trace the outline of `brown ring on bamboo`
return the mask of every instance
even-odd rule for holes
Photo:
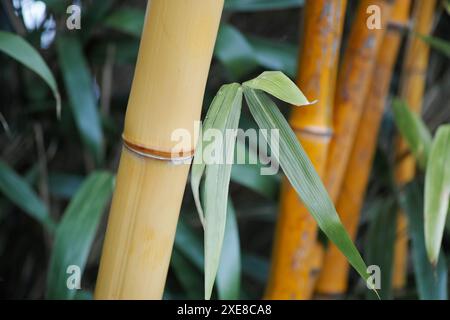
[[[145,158],[155,159],[161,161],[166,161],[170,162],[174,164],[181,164],[186,162],[192,160],[195,151],[193,150],[186,152],[182,150],[177,153],[173,152],[169,152],[148,148],[138,145],[132,143],[126,140],[123,134],[122,136],[123,144],[126,149],[133,153]]]
[[[319,138],[328,139],[330,139],[333,135],[333,130],[327,128],[315,127],[304,127],[300,128],[292,127],[292,128],[294,132],[302,135],[315,136]]]

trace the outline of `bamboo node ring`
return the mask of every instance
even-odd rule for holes
[[[156,160],[169,162],[173,164],[188,164],[192,161],[194,154],[193,150],[187,152],[182,150],[175,152],[169,152],[148,148],[138,145],[132,143],[126,140],[126,138],[122,135],[123,146],[129,151],[139,156]]]

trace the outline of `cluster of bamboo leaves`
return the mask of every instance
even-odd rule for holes
[[[267,274],[267,262],[253,255],[240,252],[239,236],[234,206],[228,196],[229,179],[273,200],[278,186],[278,176],[259,176],[259,166],[235,165],[231,167],[215,167],[193,168],[193,189],[205,228],[205,247],[188,223],[182,219],[178,226],[171,265],[176,277],[190,298],[198,298],[198,283],[203,280],[197,271],[206,271],[205,294],[210,297],[216,275],[218,298],[231,299],[242,297],[241,272],[264,284]],[[131,46],[118,46],[116,56],[117,61],[133,62],[137,53],[137,41],[141,33],[145,12],[128,8],[111,12],[114,1],[94,1],[81,37],[71,34],[57,34],[55,45],[62,78],[60,86],[39,52],[26,40],[10,31],[0,31],[0,50],[34,72],[46,82],[54,97],[56,109],[55,121],[60,120],[61,106],[69,108],[84,147],[100,169],[104,163],[104,129],[92,83],[92,75],[82,47],[96,26],[118,30],[134,39]],[[0,160],[0,190],[3,195],[28,215],[40,222],[53,241],[47,280],[47,298],[71,298],[87,296],[66,289],[67,264],[75,264],[84,269],[102,215],[112,192],[114,177],[112,173],[101,170],[94,171],[85,177],[63,174],[50,174],[50,189],[56,195],[71,201],[58,221],[52,218],[43,200],[38,197],[32,185],[30,176],[21,176],[6,163]],[[448,210],[449,182],[450,142],[448,125],[441,127],[433,138],[419,118],[411,114],[399,101],[394,108],[399,128],[426,174],[424,192],[421,183],[415,182],[402,191],[400,202],[408,214],[413,245],[413,257],[418,290],[422,298],[446,298],[447,269],[441,248],[441,242]],[[259,128],[279,129],[281,134],[280,156],[279,163],[325,234],[340,247],[361,275],[366,278],[365,264],[340,223],[334,207],[310,163],[269,94],[289,103],[301,104],[306,102],[285,78],[278,73],[273,74],[288,92],[282,92],[264,83],[260,77],[240,85],[234,84],[225,86],[220,90],[227,99],[228,114],[212,117],[215,121],[209,125],[222,128],[235,127],[238,120],[243,95]],[[282,71],[291,77],[295,76],[297,51],[296,46],[245,35],[227,22],[220,26],[214,57],[222,63],[229,79],[240,79],[260,68]],[[298,7],[304,2],[300,0],[226,0],[225,9],[231,11],[252,11]],[[450,56],[449,43],[432,37],[421,38],[446,55]],[[387,214],[377,214],[368,237],[376,236],[385,224]],[[44,0],[49,9],[58,14],[65,14],[65,1]],[[246,152],[253,152],[238,141],[227,147],[231,153],[236,148],[245,148]],[[222,105],[216,97],[208,113]],[[65,89],[67,102],[61,101],[60,87]],[[7,122],[0,113],[0,119],[5,130],[9,130]],[[221,184],[212,188],[212,181],[220,177]],[[389,212],[384,203],[378,213]],[[178,297],[168,292],[167,297]],[[205,194],[201,190],[214,190]]]

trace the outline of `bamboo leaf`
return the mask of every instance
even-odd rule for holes
[[[94,239],[100,219],[111,196],[114,178],[110,173],[104,172],[95,172],[88,177],[74,197],[65,212],[56,232],[54,245],[51,256],[47,282],[47,297],[51,299],[73,299],[77,290],[68,290],[67,283],[70,274],[66,273],[69,266],[77,266],[82,274],[85,267],[92,243]]]
[[[265,38],[252,36],[247,38],[248,41],[253,48],[256,60],[258,61],[260,65],[269,70],[279,70],[291,77],[295,77],[297,70],[297,66],[298,48],[294,45],[283,42],[277,42]]]
[[[214,51],[214,55],[218,60],[224,64],[233,77],[235,79],[239,79],[253,70],[258,67],[258,62],[256,59],[256,54],[246,37],[236,28],[227,24],[221,24],[218,32],[217,39]]]
[[[122,8],[119,10],[115,11],[105,19],[104,24],[108,27],[128,34],[139,38],[142,32],[144,23],[145,11],[133,8]]]
[[[62,173],[57,172],[49,173],[49,191],[55,196],[63,198],[70,199],[76,192],[79,188],[83,181],[83,177],[81,176]]]
[[[224,300],[235,300],[239,299],[241,276],[241,261],[239,237],[238,227],[235,210],[231,200],[228,201],[227,212],[227,216],[225,229],[224,242],[221,254],[219,269],[217,275],[217,288],[219,299]]]
[[[450,42],[436,37],[425,35],[418,35],[420,39],[421,39],[432,47],[432,48],[448,57],[450,57]]]
[[[206,132],[214,126],[220,111],[225,109],[226,105],[230,105],[233,92],[231,86],[222,86],[213,100],[208,110],[201,129],[200,136],[194,157],[194,161],[191,170],[191,188],[199,216],[203,225],[204,223],[204,214],[200,198],[200,185],[204,172],[206,168],[206,164],[203,160],[203,149],[208,147],[211,141],[204,141],[203,136],[203,132]]]
[[[218,296],[222,299],[237,299],[238,297],[240,282],[240,254],[239,237],[234,209],[230,201],[228,206],[224,240],[224,245],[222,252],[219,268],[217,274],[217,286]],[[199,271],[204,272],[204,261],[203,244],[200,240],[195,232],[185,221],[181,216],[178,222],[175,240],[175,249],[188,260],[185,262],[181,261],[180,263],[191,263]],[[189,291],[189,296],[197,295],[196,290],[197,286],[193,283],[192,279],[180,279],[180,277],[188,277],[180,266],[180,270],[176,271],[178,277],[186,291]],[[179,257],[172,257],[172,267],[179,268],[173,265]],[[197,274],[194,277],[198,283]]]
[[[435,300],[437,299],[444,300],[448,299],[447,287],[448,273],[446,259],[442,250],[436,266],[434,268],[427,258],[423,228],[424,224],[424,216],[422,211],[423,205],[423,195],[421,189],[417,183],[410,183],[405,189],[400,198],[400,203],[408,218],[409,233],[412,239],[412,254],[415,279],[419,294],[420,299],[427,300]]]
[[[449,208],[450,186],[450,125],[444,125],[439,127],[432,145],[429,160],[427,165],[425,181],[425,204],[424,208],[425,220],[425,240],[428,257],[432,264],[436,264],[439,255],[441,244],[446,222],[447,214]]]
[[[363,279],[367,279],[366,266],[363,260],[342,224],[331,200],[326,190],[313,166],[289,125],[275,104],[264,92],[244,87],[244,94],[252,114],[261,129],[274,130],[279,130],[280,137],[279,142],[279,153],[275,152],[277,146],[266,136],[265,137],[271,148],[274,156],[276,157],[288,179],[307,208],[317,222],[320,228],[335,245],[339,248]]]
[[[283,9],[287,9],[300,7],[304,4],[304,0],[226,0],[224,8],[228,10],[235,11],[255,11]]]
[[[369,265],[376,265],[380,268],[381,274],[381,287],[379,290],[379,295],[381,299],[386,300],[392,299],[392,280],[394,257],[394,250],[396,235],[396,218],[397,208],[393,199],[382,199],[375,202],[371,208],[370,213],[371,219],[367,236],[366,245],[367,253],[366,260]],[[373,292],[369,292],[367,296],[370,299],[377,299]]]
[[[419,165],[423,169],[425,169],[431,147],[432,138],[430,133],[426,126],[417,114],[412,112],[404,101],[397,99],[395,99],[392,104],[394,119],[398,129],[408,145],[416,159]]]
[[[40,222],[49,232],[53,232],[56,226],[55,221],[50,216],[46,206],[36,194],[27,182],[10,168],[7,164],[0,160],[0,191],[12,202],[33,218]]]
[[[299,106],[311,104],[308,100],[296,85],[285,75],[281,72],[277,71],[266,71],[257,77],[247,82],[243,83],[243,86],[257,90],[261,90],[266,92],[272,95],[281,100],[291,104]]]
[[[211,295],[215,278],[219,264],[221,251],[225,229],[228,197],[228,191],[231,173],[232,162],[234,155],[236,136],[229,136],[226,132],[227,129],[236,130],[239,122],[242,100],[242,90],[239,84],[225,85],[225,102],[222,108],[218,114],[212,128],[219,129],[224,140],[220,149],[213,152],[219,152],[220,156],[219,162],[214,161],[206,166],[204,183],[203,188],[208,192],[203,192],[204,221],[205,263],[205,299],[209,299]],[[204,134],[209,133],[205,130]],[[216,142],[215,145],[221,145]]]
[[[56,102],[56,109],[59,117],[61,110],[61,102],[60,95],[55,78],[49,68],[36,49],[34,48],[27,42],[19,36],[8,32],[0,31],[0,51],[6,54],[36,73],[45,81],[52,91]]]
[[[96,99],[94,95],[91,76],[79,40],[72,36],[59,36],[57,43],[58,56],[66,89],[69,97],[72,113],[83,141],[93,156],[97,163],[100,163],[102,159],[102,152],[103,136],[99,114],[97,107]]]

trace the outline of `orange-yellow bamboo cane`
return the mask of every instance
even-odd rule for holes
[[[413,25],[406,50],[401,82],[400,93],[401,98],[405,100],[413,111],[417,113],[421,112],[423,96],[425,89],[425,81],[429,55],[429,46],[416,36],[418,34],[427,35],[431,33],[436,5],[436,0],[416,0],[414,5],[412,21]],[[401,289],[405,286],[408,249],[408,241],[406,216],[401,212],[398,216],[397,229],[397,236],[395,248],[395,252],[393,282],[393,287],[397,290]],[[403,139],[397,139],[397,163],[395,175],[397,183],[401,186],[411,181],[415,175],[415,162],[413,156],[408,154],[408,149]]]
[[[333,121],[333,137],[330,145],[325,172],[325,184],[333,201],[337,201],[356,134],[369,86],[378,51],[385,33],[391,10],[392,0],[361,0],[350,33],[346,50],[343,58],[343,62],[338,74],[338,79],[335,99]],[[368,23],[372,17],[367,11],[371,8],[380,8],[381,29],[368,27]]]
[[[351,237],[355,238],[361,209],[367,184],[372,166],[372,162],[378,136],[378,132],[381,121],[394,67],[402,37],[402,30],[408,22],[410,0],[397,0],[394,5],[390,24],[382,43],[382,47],[379,51],[375,68],[373,74],[369,91],[365,100],[367,104],[364,109],[359,125],[355,142],[353,146],[344,180],[337,204],[337,210],[343,223]],[[349,265],[346,259],[335,245],[331,244],[326,253],[318,284],[317,291],[322,294],[335,295],[343,294],[347,290]]]
[[[126,147],[122,152],[117,179],[117,184],[112,203],[95,292],[95,299],[161,299],[164,287],[182,198],[189,168],[189,164],[173,164],[174,157],[191,155],[196,142],[185,138],[182,143],[172,140],[174,129],[185,129],[194,137],[194,121],[199,119],[204,90],[224,0],[205,1],[195,0],[154,0],[149,1],[134,79],[127,109],[123,138]],[[178,146],[178,154],[171,153]]]
[[[339,52],[346,4],[345,0],[308,0],[305,6],[302,44],[297,83],[308,97],[320,100],[316,105],[302,108],[294,108],[289,122],[293,128],[319,174],[323,173],[331,131],[331,118]],[[275,239],[269,283],[266,293],[266,299],[307,299],[311,297],[314,281],[314,270],[320,266],[322,253],[320,247],[316,242],[317,225],[299,199],[295,191],[285,178],[282,186],[280,212]]]

